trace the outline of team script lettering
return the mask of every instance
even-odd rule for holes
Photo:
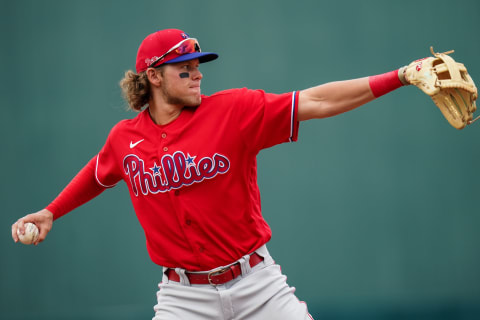
[[[204,157],[195,164],[195,157],[187,156],[181,151],[177,151],[172,155],[167,154],[162,157],[159,166],[155,163],[151,170],[152,172],[145,170],[145,165],[143,160],[136,155],[132,154],[128,155],[124,158],[123,165],[124,171],[128,176],[134,193],[137,197],[140,189],[142,194],[146,195],[150,193],[155,194],[161,192],[166,192],[172,189],[176,189],[203,181],[205,179],[213,179],[216,175],[226,173],[230,167],[230,162],[228,158],[220,154],[214,154],[213,157]]]

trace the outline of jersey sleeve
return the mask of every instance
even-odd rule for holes
[[[252,90],[242,89],[236,106],[237,114],[240,131],[247,145],[258,152],[262,149],[268,148],[281,143],[297,141],[298,135],[299,124],[297,116],[298,104],[298,92],[294,91],[289,93],[279,94],[266,93],[261,90]]]
[[[105,188],[98,184],[94,176],[96,160],[97,157],[93,157],[85,166],[72,180],[63,190],[46,208],[48,210],[53,213],[54,220],[55,220],[94,198],[103,192]]]
[[[96,161],[95,170],[95,176],[97,183],[106,188],[109,188],[114,186],[122,179],[122,175],[117,163],[118,160],[116,154],[115,149],[112,147],[115,145],[116,133],[117,131],[115,126],[110,133],[104,145],[98,154]]]

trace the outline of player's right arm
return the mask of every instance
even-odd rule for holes
[[[35,244],[37,244],[43,241],[52,227],[53,221],[83,204],[89,201],[103,192],[106,188],[98,183],[95,176],[96,164],[96,155],[72,180],[64,189],[46,208],[35,213],[29,214],[21,218],[12,225],[12,238],[16,243],[18,240],[17,230],[22,233],[24,232],[24,223],[31,222],[36,224],[39,229],[39,236]]]

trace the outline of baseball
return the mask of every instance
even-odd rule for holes
[[[26,223],[25,226],[25,233],[21,234],[19,230],[17,230],[17,234],[19,238],[20,242],[21,242],[26,245],[29,245],[35,242],[38,238],[39,234],[39,230],[37,226],[35,224],[31,223]]]

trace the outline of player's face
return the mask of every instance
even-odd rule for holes
[[[164,67],[162,86],[162,92],[167,103],[182,106],[193,107],[198,106],[201,102],[201,91],[200,87],[203,76],[199,69],[199,62],[198,58],[193,60],[172,64],[168,64]]]

